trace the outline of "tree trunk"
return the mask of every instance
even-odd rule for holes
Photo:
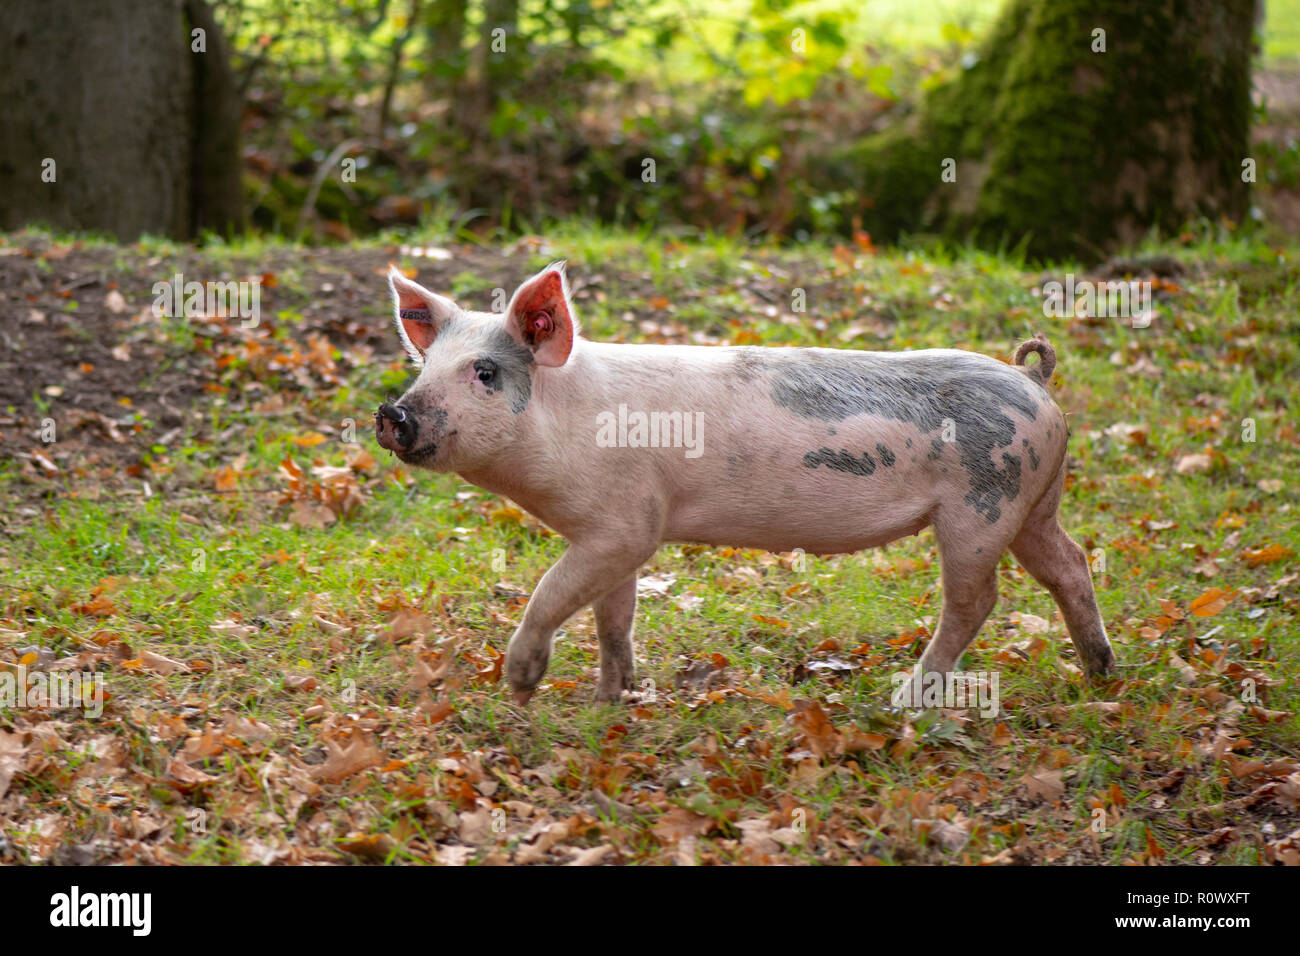
[[[1242,164],[1248,156],[1252,41],[1255,0],[1011,0],[971,63],[954,79],[930,92],[909,118],[828,158],[830,178],[854,189],[862,204],[849,210],[875,238],[889,240],[904,232],[931,232],[997,246],[1022,244],[1033,258],[1102,257],[1115,247],[1135,242],[1154,227],[1171,233],[1199,217],[1239,219],[1248,204]]]
[[[192,200],[190,234],[207,231],[228,235],[243,229],[243,197],[242,164],[239,136],[243,102],[229,57],[229,49],[205,0],[185,0],[186,21],[191,35],[194,28],[202,28],[206,34],[207,54],[192,54],[195,71],[192,101],[191,126],[193,131],[191,196]]]
[[[512,98],[512,92],[521,80],[519,65],[525,55],[524,40],[519,31],[519,0],[484,0],[484,20],[481,52],[483,57],[481,78],[484,92],[481,117],[489,117],[494,112],[500,100]],[[493,50],[493,30],[504,30],[503,50]]]
[[[36,221],[61,229],[106,231],[128,241],[146,232],[188,239],[201,228],[227,232],[240,224],[239,109],[222,40],[202,0],[120,0],[112,4],[89,4],[75,0],[9,0],[0,23],[0,152],[0,228],[12,229]],[[206,52],[191,52],[191,28],[203,28]]]
[[[425,75],[426,89],[431,98],[452,97],[458,89],[465,70],[464,42],[467,10],[466,0],[433,0],[426,9],[425,16],[428,68]]]

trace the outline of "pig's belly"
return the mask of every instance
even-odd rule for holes
[[[877,546],[907,535],[915,534],[930,524],[936,503],[931,492],[908,486],[902,475],[871,476],[817,472],[779,474],[766,481],[725,479],[674,498],[669,510],[664,540],[780,551],[800,549],[813,554],[846,553]]]

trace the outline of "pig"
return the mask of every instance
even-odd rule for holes
[[[537,584],[508,646],[504,670],[517,704],[527,704],[546,671],[556,630],[585,605],[593,607],[600,652],[596,701],[618,701],[635,688],[633,636],[638,570],[665,541],[827,555],[860,551],[933,527],[939,551],[943,600],[939,624],[898,698],[920,681],[946,680],[996,603],[999,559],[1008,548],[1057,603],[1087,675],[1107,674],[1114,662],[1084,552],[1057,521],[1067,466],[1067,423],[1048,391],[1057,356],[1041,336],[1019,345],[1011,363],[951,348],[892,352],[815,348],[696,346],[604,343],[582,338],[562,262],[523,282],[500,314],[470,312],[392,269],[389,274],[398,337],[420,373],[403,395],[375,412],[376,441],[409,466],[456,474],[489,492],[508,497],[564,537],[570,546]]]

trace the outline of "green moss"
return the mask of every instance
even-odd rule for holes
[[[845,216],[858,219],[876,238],[890,240],[905,232],[929,231],[995,246],[1024,242],[1032,257],[1095,256],[1137,241],[1153,227],[1173,232],[1196,218],[1239,218],[1247,201],[1239,163],[1247,155],[1252,4],[1246,0],[1220,4],[1202,0],[1172,0],[1138,6],[1117,0],[1015,0],[1000,18],[969,68],[927,95],[912,114],[880,134],[846,147],[830,159],[830,175],[856,179],[863,200]],[[940,174],[945,159],[956,160],[956,181],[945,183]],[[1105,30],[1105,52],[1093,50],[1097,29]]]

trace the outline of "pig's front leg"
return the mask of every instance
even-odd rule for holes
[[[600,647],[599,678],[595,698],[596,702],[619,701],[624,690],[635,690],[634,646],[632,638],[637,601],[636,578],[634,573],[594,603],[597,632]]]
[[[549,569],[538,584],[526,607],[523,620],[509,642],[505,670],[517,703],[527,703],[546,670],[551,652],[552,639],[556,629],[581,608],[631,584],[635,605],[635,576],[637,568],[653,554],[659,543],[653,542],[598,544],[574,542],[556,564]],[[608,660],[618,660],[617,668],[626,663],[627,680],[631,680],[630,608],[623,653],[613,648],[607,655],[605,639],[601,636],[601,671]],[[624,601],[612,597],[607,612],[597,611],[610,622],[611,646],[617,620],[621,620]],[[603,672],[600,688],[607,687]]]

